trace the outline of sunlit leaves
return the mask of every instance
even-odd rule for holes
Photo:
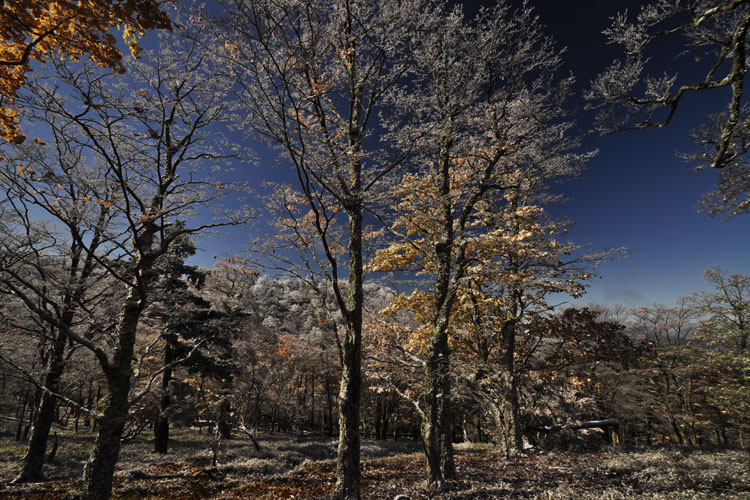
[[[122,29],[124,38],[134,57],[140,52],[136,39],[144,30],[156,28],[171,28],[171,22],[167,14],[162,8],[162,2],[154,0],[114,0],[70,2],[63,0],[38,1],[34,0],[10,0],[3,3],[0,13],[0,24],[3,34],[0,46],[0,129],[0,136],[14,142],[21,142],[25,137],[18,128],[15,95],[26,82],[33,59],[44,64],[51,56],[77,61],[86,55],[97,64],[123,72],[122,55],[110,30]]]

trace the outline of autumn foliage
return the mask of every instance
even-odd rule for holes
[[[90,59],[100,65],[124,72],[121,53],[117,46],[117,38],[109,31],[120,30],[134,57],[140,51],[136,38],[146,30],[170,28],[171,22],[167,14],[162,8],[163,0],[94,0],[77,2],[65,0],[8,0],[3,2],[0,11],[0,29],[2,40],[0,47],[0,136],[14,142],[21,142],[26,138],[19,129],[17,121],[18,113],[14,98],[16,94],[24,85],[32,68],[32,61],[43,63],[53,56],[77,61],[87,54]]]

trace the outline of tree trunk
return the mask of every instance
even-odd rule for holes
[[[39,387],[34,387],[34,397],[31,403],[28,408],[29,410],[29,417],[28,421],[25,426],[23,432],[22,440],[26,442],[29,439],[29,435],[32,425],[36,418],[44,393]],[[54,405],[53,408],[54,411]]]
[[[500,402],[499,407],[503,422],[502,434],[503,448],[506,456],[512,456],[518,454],[523,450],[522,446],[521,429],[519,414],[519,407],[517,391],[514,380],[503,379],[501,386],[503,397]]]
[[[56,432],[54,434],[54,438],[52,448],[49,454],[46,456],[45,461],[46,463],[50,463],[55,459],[58,448],[58,436]]]
[[[431,354],[427,364],[425,383],[424,416],[422,424],[422,436],[426,458],[428,476],[427,481],[428,487],[434,489],[443,489],[446,480],[455,477],[455,470],[453,462],[453,456],[452,437],[449,405],[450,389],[450,376],[448,356],[447,333],[441,334],[436,334],[430,349]]]
[[[130,367],[129,362],[126,370],[114,370],[107,376],[108,393],[105,399],[105,413],[99,420],[99,429],[92,452],[84,468],[85,500],[106,500],[110,498],[112,490],[113,477],[120,450],[122,432],[124,428],[128,410],[128,398],[130,374]],[[121,373],[126,382],[113,375],[117,371]]]
[[[450,383],[450,373],[448,363],[448,349],[446,343],[445,357],[446,361],[445,366],[441,366],[441,388],[439,396],[439,423],[441,428],[440,439],[440,463],[442,474],[445,479],[454,479],[456,476],[454,459],[453,440],[453,422],[450,403],[451,390]]]
[[[28,391],[26,391],[22,399],[22,404],[20,409],[17,413],[18,424],[16,429],[15,438],[16,441],[20,441],[22,436],[23,430],[24,419],[26,411],[28,404]]]
[[[106,401],[107,409],[99,425],[99,430],[93,450],[84,468],[85,500],[108,500],[112,492],[113,477],[120,450],[122,433],[125,423],[127,412],[127,392],[123,393],[120,388],[115,388],[115,393],[107,396]],[[109,384],[111,389],[117,383]]]
[[[315,379],[316,375],[314,370],[311,375],[310,388],[310,403],[309,420],[309,424],[311,432],[314,432],[315,428]]]
[[[427,486],[433,489],[442,489],[446,480],[455,476],[452,441],[450,406],[450,373],[447,331],[456,291],[455,280],[460,279],[465,261],[459,255],[464,247],[455,247],[454,220],[453,206],[451,199],[451,168],[452,162],[450,153],[453,145],[453,119],[448,116],[440,136],[440,157],[435,166],[434,177],[437,185],[439,209],[442,220],[439,231],[439,237],[434,247],[437,266],[435,277],[433,316],[433,333],[426,366],[424,406],[422,429],[422,433],[427,465]],[[455,249],[456,269],[452,268]]]
[[[327,433],[329,437],[332,437],[334,432],[333,417],[333,393],[330,382],[328,374],[326,374],[326,388],[327,410]]]
[[[93,408],[96,403],[97,405],[101,398],[101,389],[102,389],[101,385],[97,384],[96,388],[96,392],[92,404],[88,407]],[[94,432],[97,428],[97,424],[98,420],[93,418],[90,419],[91,431]]]
[[[383,432],[381,427],[383,408],[382,410],[383,405],[381,396],[376,396],[376,403],[374,419],[374,434],[376,440],[381,440]]]
[[[354,346],[359,343],[359,335],[350,335],[347,331],[347,338],[344,344],[344,363],[339,397],[340,401],[339,410],[339,438],[336,468],[337,481],[332,494],[332,499],[359,500],[360,476],[359,466],[360,462],[359,405],[361,383],[360,360],[360,354],[359,347]]]
[[[339,438],[336,468],[336,483],[331,495],[331,500],[360,500],[360,438],[359,429],[360,423],[361,373],[361,341],[363,296],[362,237],[362,209],[361,202],[357,202],[348,209],[349,221],[349,270],[346,324],[347,328],[343,344],[343,361],[339,399]]]
[[[385,441],[388,439],[388,435],[390,422],[393,415],[397,408],[397,402],[390,401],[390,404],[387,398],[384,405],[384,409],[382,417],[381,430],[381,439]]]
[[[111,360],[104,369],[108,392],[105,399],[103,416],[98,419],[99,429],[93,450],[85,466],[83,478],[85,487],[84,500],[107,500],[111,497],[114,471],[119,455],[122,432],[128,415],[130,383],[132,374],[131,360],[133,356],[137,327],[141,313],[145,307],[145,291],[150,283],[152,274],[150,262],[141,267],[141,290],[134,283],[130,290],[120,313],[115,333],[117,344]]]
[[[219,409],[217,419],[217,432],[222,440],[226,440],[231,439],[232,425],[230,417],[231,415],[231,400],[226,396],[219,404]]]
[[[160,413],[157,418],[154,428],[154,451],[157,453],[164,454],[168,453],[169,435],[169,419],[167,413]]]
[[[171,399],[169,389],[172,373],[172,369],[167,369],[162,373],[160,411],[154,429],[154,449],[156,453],[166,454],[168,452],[169,432],[169,408],[171,403]],[[164,352],[164,365],[166,366],[173,362],[174,358],[171,345],[167,342]]]
[[[521,425],[519,416],[520,410],[519,406],[518,391],[515,369],[515,346],[516,324],[515,320],[508,320],[503,327],[501,340],[503,352],[500,364],[501,373],[499,390],[501,398],[500,409],[503,420],[503,443],[506,456],[516,455],[522,451]]]
[[[669,421],[673,432],[680,445],[686,445],[684,435],[667,401],[665,396],[664,408]]]
[[[20,474],[15,478],[14,483],[35,482],[43,480],[43,467],[49,434],[55,416],[56,398],[46,391],[41,395],[41,401],[32,426],[31,435],[27,451],[22,460],[23,465]],[[56,392],[59,382],[64,370],[64,349],[68,338],[62,332],[58,331],[49,354],[44,379],[44,386],[51,391]]]

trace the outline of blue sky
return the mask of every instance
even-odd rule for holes
[[[692,165],[676,157],[675,153],[690,150],[689,133],[700,121],[701,117],[724,109],[728,93],[725,89],[688,96],[668,128],[626,132],[604,137],[592,137],[584,142],[584,147],[599,149],[599,155],[589,163],[589,170],[584,178],[568,183],[560,188],[571,198],[566,204],[555,209],[577,223],[570,236],[577,242],[588,241],[593,248],[626,246],[631,252],[627,259],[602,266],[599,270],[600,278],[594,281],[582,302],[618,303],[633,306],[658,302],[671,304],[680,296],[704,287],[702,271],[709,266],[718,265],[743,274],[750,274],[750,220],[747,216],[725,221],[698,213],[695,208],[702,194],[712,189],[717,176],[715,171],[695,172]],[[608,26],[610,17],[626,8],[634,15],[642,2],[581,0],[567,2],[537,0],[531,2],[549,31],[560,44],[567,47],[566,67],[576,75],[579,91],[618,54],[618,47],[607,45],[601,31]],[[697,74],[690,58],[674,59],[675,45],[656,46],[652,70],[689,76]],[[589,113],[580,113],[577,120],[585,127],[592,119]]]
[[[570,234],[571,239],[594,248],[626,246],[631,252],[628,258],[604,265],[598,269],[600,277],[592,282],[588,293],[578,303],[596,302],[608,305],[620,303],[629,306],[647,305],[656,302],[671,304],[679,297],[703,288],[702,271],[710,265],[719,265],[734,272],[750,274],[750,216],[740,216],[728,221],[698,213],[695,208],[702,194],[713,188],[717,174],[712,171],[695,172],[692,166],[676,157],[675,152],[690,150],[689,133],[705,114],[724,109],[727,93],[721,90],[688,96],[671,125],[664,129],[625,132],[605,137],[589,137],[582,148],[599,150],[584,177],[563,184],[558,188],[570,198],[566,203],[552,208],[553,214],[569,218],[576,223]],[[530,0],[548,31],[567,51],[564,70],[573,72],[577,79],[579,96],[591,79],[619,54],[617,47],[606,45],[601,31],[608,26],[610,17],[628,6],[634,14],[641,2],[610,0]],[[243,229],[201,243],[205,250],[194,259],[195,263],[210,267],[214,255],[235,254],[257,237],[254,230]],[[689,75],[696,72],[690,60],[672,60],[673,46],[666,46],[661,54],[655,53],[654,62],[665,66],[656,70]],[[270,158],[262,155],[258,166],[246,170],[248,177],[293,181],[292,172],[281,165],[269,170]],[[578,109],[575,117],[584,129],[591,125],[592,115],[582,110],[583,102],[578,96],[571,104]],[[481,2],[467,2],[467,11],[472,12]]]

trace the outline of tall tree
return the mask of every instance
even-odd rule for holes
[[[163,366],[169,367],[161,373],[159,411],[154,424],[154,452],[167,454],[169,445],[170,413],[172,406],[172,388],[173,371],[180,368],[199,373],[202,378],[209,377],[229,385],[236,367],[230,360],[233,356],[232,341],[238,325],[244,318],[238,314],[230,315],[212,308],[210,302],[201,296],[200,285],[206,279],[196,267],[186,264],[186,259],[195,254],[196,248],[190,238],[185,237],[175,241],[170,250],[155,266],[158,276],[152,295],[150,307],[146,310],[144,319],[154,328],[163,330],[160,335],[163,341]],[[196,342],[201,342],[201,347],[191,353]]]
[[[367,138],[378,126],[378,110],[385,94],[402,77],[405,36],[420,11],[417,0],[394,3],[381,1],[341,0],[314,1],[226,0],[224,4],[230,16],[222,22],[219,45],[226,49],[222,55],[237,75],[238,95],[248,115],[241,125],[258,137],[283,150],[296,172],[299,193],[306,205],[304,216],[309,218],[315,231],[315,244],[322,246],[324,270],[334,291],[336,305],[342,316],[344,335],[342,344],[343,364],[339,397],[339,442],[336,472],[337,480],[331,498],[360,499],[360,442],[361,346],[363,291],[363,207],[377,182],[395,164],[370,152],[376,150],[378,143],[369,144]],[[335,237],[333,227],[338,221],[345,228],[340,241]]]
[[[34,60],[43,63],[49,58],[62,56],[77,61],[86,55],[100,65],[123,72],[122,55],[110,30],[114,28],[123,30],[123,37],[130,47],[133,57],[138,54],[137,36],[147,29],[166,29],[171,27],[171,22],[166,12],[162,9],[164,2],[159,0],[100,0],[85,2],[73,2],[65,0],[51,0],[42,2],[31,0],[5,0],[0,7],[0,30],[2,37],[0,48],[0,130],[0,136],[15,142],[22,142],[25,137],[19,130],[17,121],[18,111],[15,100],[16,94],[26,81]]]
[[[606,133],[623,130],[668,126],[688,94],[726,88],[731,90],[726,111],[709,117],[693,134],[693,141],[703,148],[699,153],[685,155],[702,169],[708,166],[721,169],[716,189],[704,197],[701,208],[714,215],[724,213],[733,216],[748,212],[750,208],[750,186],[748,182],[748,163],[745,157],[748,149],[748,108],[744,101],[744,87],[747,69],[747,42],[750,25],[750,3],[746,0],[656,0],[643,5],[633,21],[626,12],[618,14],[609,28],[604,32],[610,42],[623,46],[625,58],[615,61],[593,81],[586,94],[589,108],[598,109],[597,124],[600,131]],[[651,47],[663,40],[677,39],[683,40],[675,46],[677,51],[674,55],[686,60],[688,55],[694,57],[693,67],[704,73],[705,77],[694,80],[680,80],[677,73],[669,73],[658,66],[658,75],[649,74],[647,67]]]
[[[42,394],[32,427],[29,444],[17,482],[41,480],[46,446],[57,403],[56,392],[65,367],[65,352],[68,341],[67,332],[76,330],[79,334],[92,326],[90,312],[101,306],[103,300],[111,296],[95,283],[105,274],[93,258],[107,242],[104,236],[111,223],[112,215],[106,206],[87,203],[84,199],[93,195],[85,182],[96,182],[99,172],[81,165],[82,157],[72,154],[50,154],[42,143],[15,148],[0,168],[0,188],[3,192],[3,200],[2,249],[0,263],[0,283],[22,301],[29,313],[36,318],[43,341],[39,344],[45,365],[41,381],[46,391]],[[50,221],[40,220],[36,214],[40,211],[55,214],[63,214],[66,224],[56,227]]]
[[[120,438],[131,403],[144,396],[150,385],[130,399],[132,362],[138,324],[154,283],[157,263],[180,237],[214,227],[241,222],[242,215],[220,214],[222,219],[201,224],[180,226],[175,221],[193,216],[209,205],[219,206],[217,199],[232,191],[231,185],[212,179],[210,170],[234,155],[209,126],[221,119],[226,111],[226,86],[219,71],[209,66],[196,42],[175,36],[161,41],[158,53],[146,53],[143,62],[132,61],[128,78],[84,64],[49,63],[56,71],[49,77],[55,86],[31,83],[23,107],[45,126],[59,151],[72,153],[86,159],[86,164],[100,172],[97,179],[85,185],[94,192],[84,197],[83,202],[103,206],[109,210],[114,223],[103,236],[108,245],[98,251],[92,250],[88,239],[75,240],[92,259],[124,287],[125,296],[105,343],[99,344],[72,331],[65,332],[68,338],[90,349],[99,363],[106,379],[107,393],[102,412],[97,414],[99,433],[84,472],[86,499],[108,498],[112,488],[112,478],[120,447]],[[49,213],[65,225],[69,218],[51,194],[47,200]],[[32,171],[41,170],[30,157],[24,165]]]
[[[397,205],[392,207],[398,217],[392,231],[399,240],[376,257],[375,268],[385,271],[411,268],[434,277],[430,317],[431,338],[426,356],[422,432],[427,459],[429,484],[439,487],[454,474],[450,406],[449,324],[457,294],[473,263],[469,246],[474,235],[491,229],[481,226],[481,213],[494,199],[507,204],[502,194],[509,189],[572,173],[586,156],[568,153],[577,142],[569,137],[570,124],[564,120],[563,105],[573,79],[554,79],[561,60],[550,39],[545,37],[530,7],[514,11],[503,2],[481,11],[475,20],[468,22],[458,6],[449,12],[440,1],[432,6],[439,15],[422,17],[422,24],[411,34],[412,85],[394,96],[392,104],[398,111],[390,125],[389,141],[403,151],[410,151],[413,173],[405,174],[396,192]]]
[[[464,348],[462,368],[468,385],[494,418],[505,453],[511,455],[521,452],[523,427],[520,418],[520,393],[521,383],[534,364],[538,365],[538,351],[544,341],[540,332],[529,327],[529,323],[552,310],[554,306],[548,302],[551,296],[562,293],[575,298],[584,294],[586,281],[593,277],[592,268],[612,255],[611,251],[582,253],[579,246],[562,239],[567,229],[567,223],[549,220],[542,208],[534,203],[546,198],[537,185],[531,190],[509,188],[503,195],[508,204],[484,211],[479,215],[491,229],[490,233],[468,243],[473,264],[463,288],[459,290],[459,311],[463,332],[456,341]],[[466,347],[475,355],[466,357]]]

